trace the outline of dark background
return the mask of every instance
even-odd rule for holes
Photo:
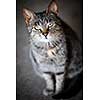
[[[35,11],[41,11],[45,9],[48,5],[51,0],[17,0],[16,17],[16,25],[17,29],[16,38],[17,41],[16,42],[17,52],[16,56],[17,60],[16,62],[17,75],[17,100],[54,100],[50,97],[46,97],[42,95],[42,91],[45,86],[45,84],[44,80],[43,80],[36,75],[32,67],[31,61],[29,59],[29,47],[27,30],[25,24],[22,14],[22,8],[26,7],[27,8],[33,9]],[[83,18],[83,10],[82,12],[83,6],[83,1],[81,0],[58,0],[59,7],[59,11],[61,19],[63,19],[66,23],[72,27],[72,28],[77,34],[80,39],[81,41],[82,39],[82,28],[83,22],[82,24]],[[78,94],[70,99],[65,99],[68,100],[80,100],[80,99],[82,96],[82,89]]]

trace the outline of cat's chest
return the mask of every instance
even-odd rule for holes
[[[47,65],[51,65],[51,64],[55,66],[64,64],[66,60],[66,52],[67,54],[66,46],[65,45],[67,44],[62,44],[64,45],[60,44],[58,46],[54,47],[50,48],[52,47],[45,47],[43,48],[39,47],[41,48],[34,46],[36,45],[34,45],[32,50],[36,59],[38,63],[42,65],[43,64]]]

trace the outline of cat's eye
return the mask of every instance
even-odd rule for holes
[[[34,27],[34,29],[40,32],[42,32],[42,30],[40,28],[36,27]]]
[[[50,23],[48,24],[49,28],[51,28],[55,26],[55,23]]]
[[[53,26],[52,22],[51,24],[50,22],[49,27]]]
[[[35,30],[39,30],[39,28],[38,27],[34,27]]]
[[[41,28],[37,25],[35,25],[32,27],[36,30],[39,30]]]

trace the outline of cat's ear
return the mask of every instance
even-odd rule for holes
[[[58,11],[58,5],[56,0],[52,0],[49,5],[47,9],[47,13],[52,12],[53,12],[58,15],[59,14]]]
[[[36,17],[35,13],[30,11],[30,10],[24,8],[23,11],[23,15],[25,19],[25,22],[27,26],[29,25],[30,21],[34,20]]]

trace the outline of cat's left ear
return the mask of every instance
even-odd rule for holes
[[[58,9],[58,5],[56,0],[52,0],[49,5],[46,12],[48,13],[52,12],[58,15],[59,14]]]

